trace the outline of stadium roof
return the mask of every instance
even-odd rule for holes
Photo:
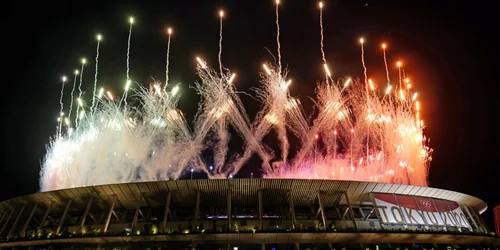
[[[97,198],[95,202],[102,208],[106,208],[116,194],[117,199],[116,208],[134,209],[139,200],[142,206],[163,206],[167,198],[167,193],[171,192],[172,201],[175,206],[191,206],[195,205],[198,190],[202,193],[200,202],[201,206],[210,205],[216,205],[223,206],[227,201],[226,197],[228,190],[231,190],[231,199],[233,204],[258,204],[258,189],[262,190],[264,206],[287,201],[289,197],[293,198],[295,206],[314,204],[319,189],[323,194],[322,201],[325,206],[331,205],[346,204],[344,192],[348,194],[351,204],[359,204],[370,201],[369,193],[388,193],[418,196],[455,201],[459,203],[476,209],[481,213],[487,209],[487,204],[480,199],[469,195],[453,191],[429,187],[385,183],[335,180],[276,179],[204,179],[196,180],[155,181],[150,182],[128,183],[81,187],[35,193],[0,202],[0,210],[5,211],[25,205],[36,204],[47,206],[52,203],[52,212],[59,212],[63,210],[68,200],[72,199],[71,211],[83,210],[88,200],[92,195]]]

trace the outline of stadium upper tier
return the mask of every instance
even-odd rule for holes
[[[80,187],[32,194],[0,202],[0,247],[29,246],[67,242],[88,244],[103,238],[106,243],[151,240],[150,236],[155,235],[156,240],[200,242],[236,242],[259,243],[258,234],[267,242],[281,243],[339,243],[353,241],[371,243],[398,242],[449,243],[500,245],[500,238],[492,236],[480,215],[487,209],[487,204],[478,198],[457,192],[435,188],[386,183],[328,180],[278,179],[205,179],[127,183]],[[245,238],[246,233],[254,236]]]

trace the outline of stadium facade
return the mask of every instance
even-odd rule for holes
[[[115,184],[74,188],[37,193],[0,202],[0,248],[61,249],[227,249],[235,250],[254,249],[331,249],[342,250],[353,249],[372,250],[393,249],[398,250],[421,249],[425,250],[452,249],[500,249],[500,238],[488,229],[481,215],[487,208],[487,204],[478,198],[452,191],[427,187],[385,183],[329,180],[275,179],[215,179],[211,180],[184,180]]]

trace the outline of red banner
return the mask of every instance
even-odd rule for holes
[[[388,224],[415,225],[440,226],[466,228],[471,228],[469,222],[457,202],[422,197],[402,195],[372,193],[381,218],[382,222]]]

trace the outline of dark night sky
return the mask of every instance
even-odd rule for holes
[[[196,80],[194,55],[199,55],[215,67],[217,62],[218,42],[218,8],[227,10],[224,24],[223,61],[226,67],[239,73],[236,83],[238,89],[247,90],[258,85],[261,62],[273,60],[266,48],[275,53],[276,45],[273,1],[261,1],[198,1],[140,1],[126,4],[109,1],[105,3],[93,1],[68,1],[64,4],[16,2],[6,6],[7,20],[2,22],[2,60],[3,106],[8,110],[4,115],[3,166],[0,171],[0,200],[37,192],[40,166],[49,138],[55,130],[61,75],[68,75],[79,66],[79,59],[85,56],[90,63],[84,75],[84,90],[90,91],[93,80],[93,59],[95,55],[95,34],[99,32],[104,36],[100,52],[99,83],[116,90],[123,88],[126,69],[126,46],[128,30],[128,16],[133,15],[136,20],[132,36],[131,65],[131,79],[147,85],[152,78],[164,80],[164,64],[167,24],[175,27],[172,41],[170,78],[172,82],[182,82],[182,97],[179,106],[191,118],[196,110],[197,98],[193,90],[187,88]],[[434,150],[429,180],[430,186],[463,192],[481,198],[490,205],[485,219],[492,225],[491,207],[500,203],[500,194],[498,168],[499,133],[495,127],[500,99],[495,58],[499,51],[493,39],[497,17],[493,6],[472,2],[462,5],[456,1],[331,1],[325,1],[324,23],[325,31],[325,52],[331,68],[337,77],[347,75],[362,76],[358,38],[365,37],[368,74],[383,82],[383,65],[380,43],[385,40],[389,45],[388,56],[392,66],[399,57],[404,61],[407,73],[415,83],[424,108],[422,116],[426,123],[425,135],[431,138],[431,146]],[[282,0],[280,11],[281,38],[283,63],[290,69],[290,77],[295,79],[289,91],[309,104],[306,97],[314,95],[315,82],[323,76],[319,46],[318,10],[316,1]],[[258,103],[242,96],[252,117],[257,110]],[[249,172],[257,172],[257,165],[249,164],[242,172],[240,177],[247,177]]]

